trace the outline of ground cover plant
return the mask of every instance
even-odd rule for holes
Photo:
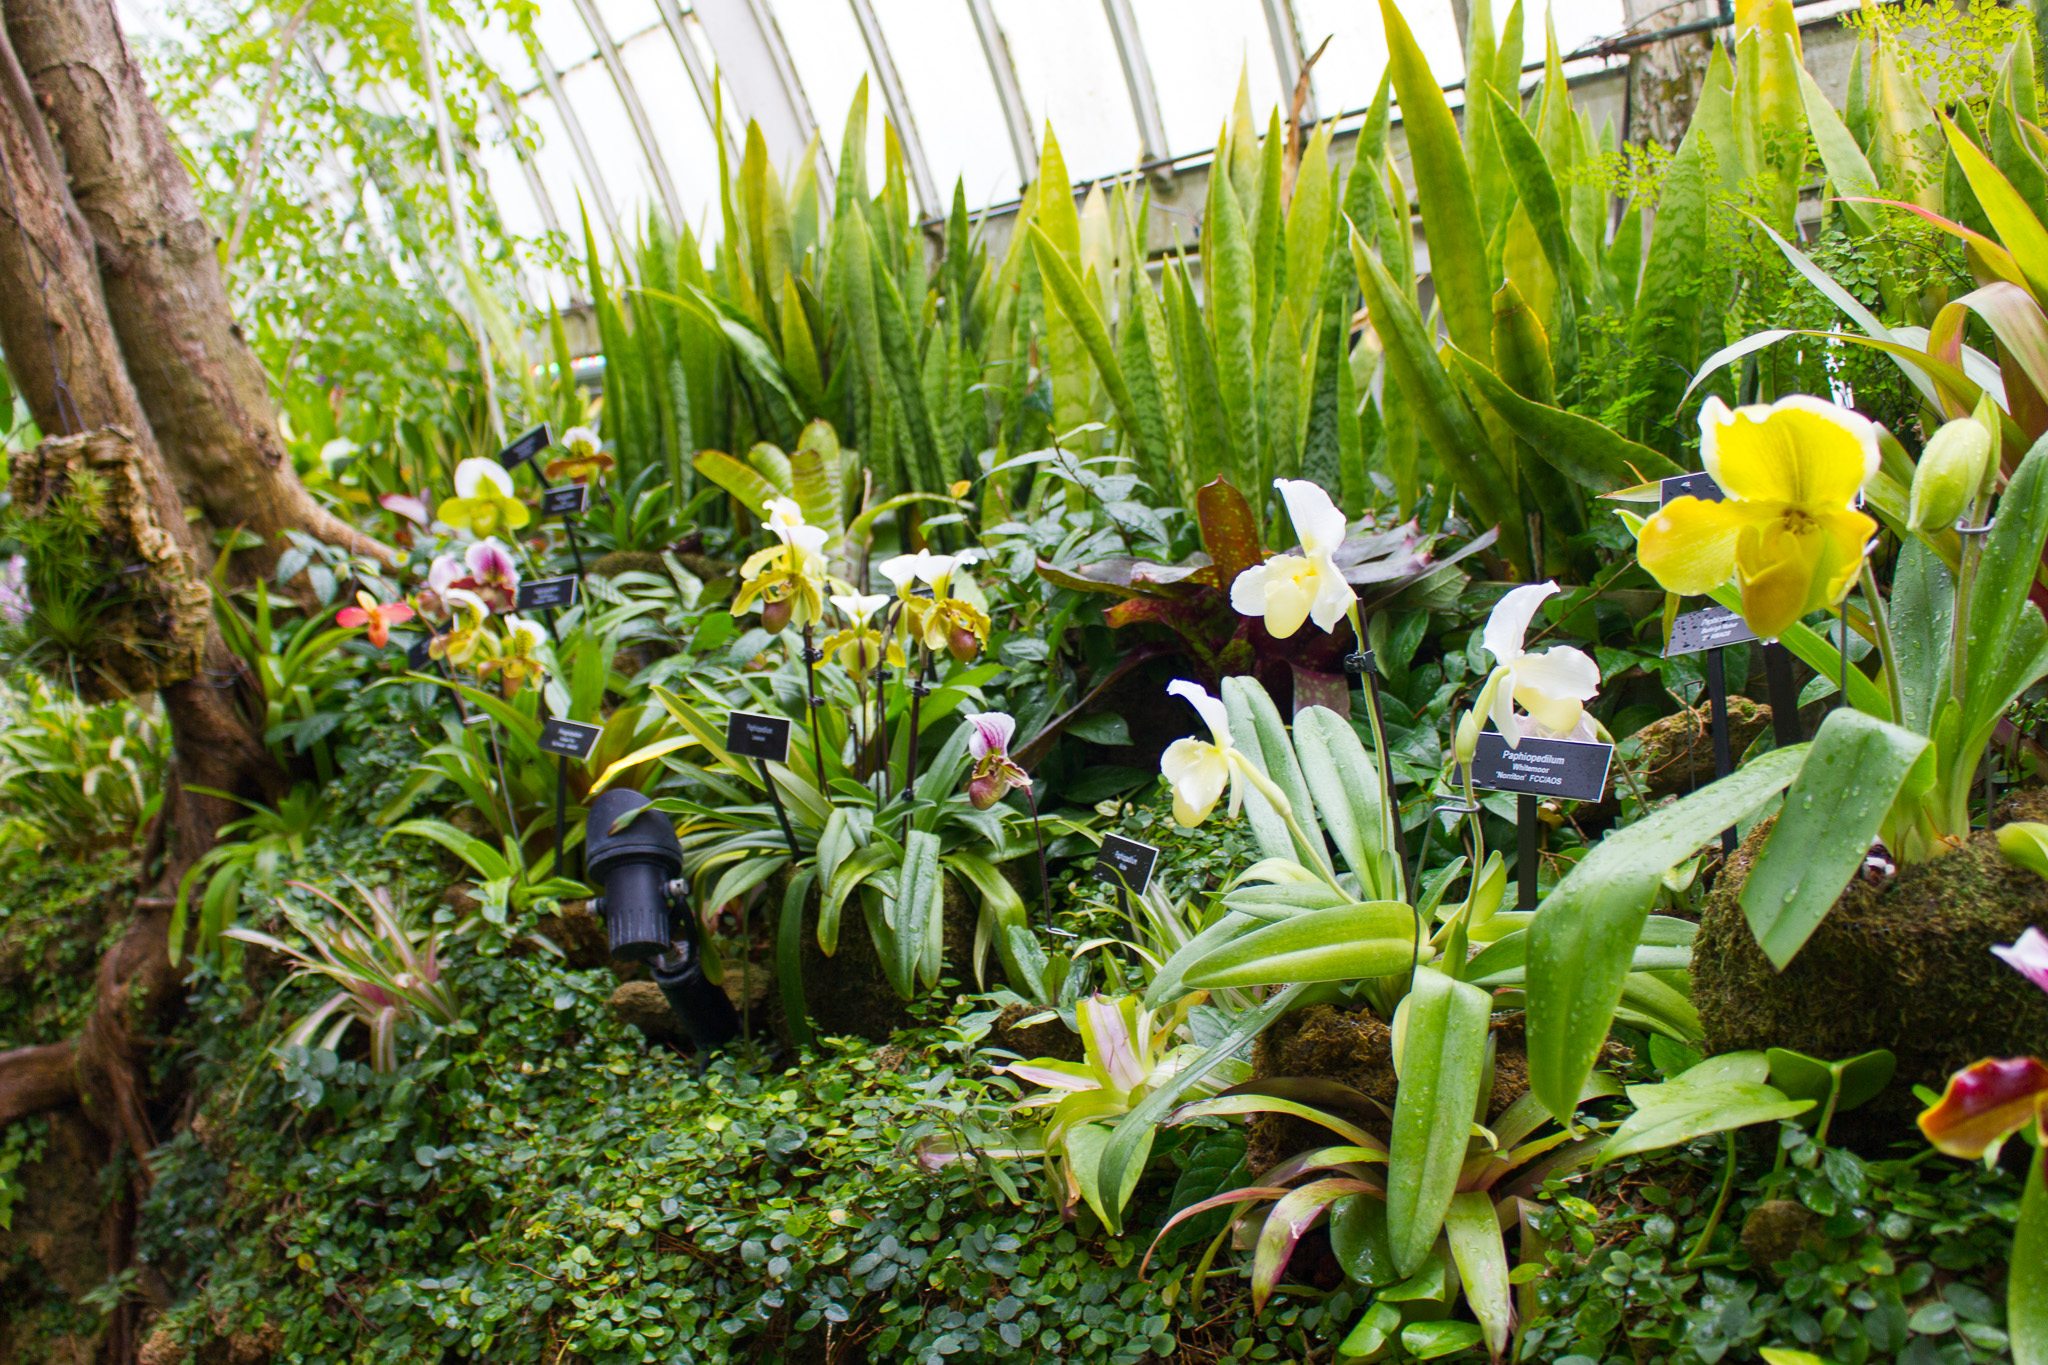
[[[110,11],[65,40],[11,13],[0,31],[38,99],[0,98],[0,178],[24,212],[1,244],[0,344],[18,394],[0,551],[0,1358],[172,1362],[911,1360],[2048,1362],[2048,588],[2048,244],[2038,25],[2014,9],[1862,11],[1844,100],[1818,87],[1788,0],[1737,5],[1675,147],[1631,145],[1575,108],[1556,38],[1474,2],[1456,111],[1400,6],[1380,0],[1387,72],[1355,132],[1232,101],[1188,240],[1155,255],[1143,175],[1076,188],[1051,131],[1005,236],[965,207],[920,226],[901,143],[856,94],[835,157],[776,166],[756,125],[721,154],[717,223],[578,234],[603,378],[581,383],[562,310],[514,298],[500,240],[452,293],[435,276],[442,205],[402,195],[407,250],[433,289],[274,189],[230,198],[227,246],[116,270],[107,210],[157,213],[161,242],[207,241],[219,186],[195,192]],[[273,313],[246,343],[236,319],[266,269],[284,298],[324,255],[351,262],[334,297],[298,311],[328,388]],[[139,160],[103,162],[57,58],[81,41]],[[409,326],[446,366],[349,332],[358,307],[419,295]],[[275,108],[291,147],[333,125],[334,111],[296,87]],[[169,298],[201,340],[175,376],[149,343]],[[188,71],[158,81],[173,113],[213,108]],[[192,415],[202,385],[242,395],[229,422]],[[381,17],[401,64],[428,30]],[[248,80],[239,48],[196,72]]]

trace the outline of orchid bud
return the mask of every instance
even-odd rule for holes
[[[964,664],[972,660],[980,651],[980,641],[973,631],[964,626],[955,626],[947,635],[947,648],[953,659],[958,663]]]
[[[1938,531],[1951,526],[1963,515],[1983,481],[1992,452],[1992,436],[1985,426],[1972,416],[1947,422],[1932,435],[1922,452],[1912,479],[1908,518],[1909,527],[1916,531]]]
[[[761,609],[761,619],[763,627],[771,633],[781,633],[790,623],[793,612],[793,604],[788,598],[764,603]]]
[[[1454,752],[1458,767],[1462,770],[1469,770],[1474,760],[1480,733],[1479,711],[1469,710],[1459,718],[1454,739]]]

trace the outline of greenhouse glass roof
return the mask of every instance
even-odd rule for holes
[[[976,210],[1012,200],[1032,175],[1048,121],[1077,182],[1205,157],[1243,72],[1255,110],[1284,106],[1309,55],[1328,42],[1310,73],[1307,114],[1354,121],[1372,97],[1385,60],[1377,7],[1361,0],[537,0],[534,50],[504,27],[437,23],[444,58],[478,58],[501,76],[510,98],[480,122],[484,168],[508,229],[523,236],[575,229],[580,200],[601,227],[629,224],[652,208],[701,226],[716,200],[718,122],[735,148],[749,120],[760,122],[774,164],[792,165],[815,135],[821,172],[829,172],[849,104],[863,78],[869,83],[871,157],[879,161],[884,116],[901,131],[913,198],[926,216],[942,213],[958,180]],[[1581,70],[1604,64],[1598,43],[1627,31],[1622,0],[1557,0],[1548,7],[1561,47]],[[1405,6],[1434,71],[1449,83],[1463,73],[1457,20],[1451,0],[1427,0]],[[177,41],[176,22],[149,0],[123,0],[130,31],[144,39]],[[537,143],[528,153],[503,136],[514,98]],[[1541,55],[1541,0],[1528,23],[1530,54]]]

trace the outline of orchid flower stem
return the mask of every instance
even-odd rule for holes
[[[1037,855],[1041,894],[1041,902],[1044,924],[1049,926],[1052,920],[1049,875],[1041,823],[1035,795],[1035,788],[1027,784],[1024,788],[1031,816]]]
[[[1319,841],[1311,841],[1297,819],[1291,803],[1284,792],[1242,754],[1233,749],[1231,754],[1238,772],[1276,811],[1298,846],[1312,861],[1312,868],[1332,890],[1341,895],[1349,895],[1338,882]]]
[[[485,721],[487,737],[495,764],[501,796],[505,804],[507,820],[507,837],[515,841],[519,839],[520,833],[512,802],[512,793],[501,749],[497,736],[497,723],[494,718]]]
[[[1705,1225],[1681,1265],[1681,1269],[1690,1269],[1705,1251],[1720,1223],[1731,1197],[1737,1168],[1737,1151],[1734,1135],[1724,1132],[1724,1163],[1723,1178],[1716,1200]]]
[[[1891,631],[1888,609],[1879,591],[1874,572],[1867,558],[1861,570],[1862,586],[1872,621],[1888,691],[1893,723],[1905,725],[1905,708],[1901,683],[1897,666],[1898,656]]]
[[[1393,857],[1397,884],[1403,875],[1402,836],[1398,809],[1395,803],[1390,762],[1379,701],[1375,672],[1369,664],[1364,671],[1361,681],[1374,747],[1374,761],[1380,788],[1380,802],[1384,827],[1382,838],[1382,850]],[[1367,639],[1355,596],[1347,609],[1358,651],[1363,654],[1367,649]],[[1390,890],[1395,898],[1406,898],[1406,889],[1398,884]]]
[[[806,702],[813,744],[814,764],[820,795],[829,802],[830,797],[825,772],[825,759],[818,711],[820,699],[818,695],[816,666],[821,656],[814,643],[812,625],[806,624],[802,630],[802,654],[806,671]]]

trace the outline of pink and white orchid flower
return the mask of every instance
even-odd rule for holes
[[[1005,713],[972,713],[965,718],[973,728],[968,738],[969,751],[976,764],[969,777],[966,790],[976,809],[989,809],[1011,790],[1030,790],[1031,780],[1028,774],[1010,758],[1007,750],[1016,728],[1015,718]]]
[[[2028,927],[2012,945],[1994,945],[1991,951],[2044,992],[2048,992],[2048,935],[2035,927]]]

